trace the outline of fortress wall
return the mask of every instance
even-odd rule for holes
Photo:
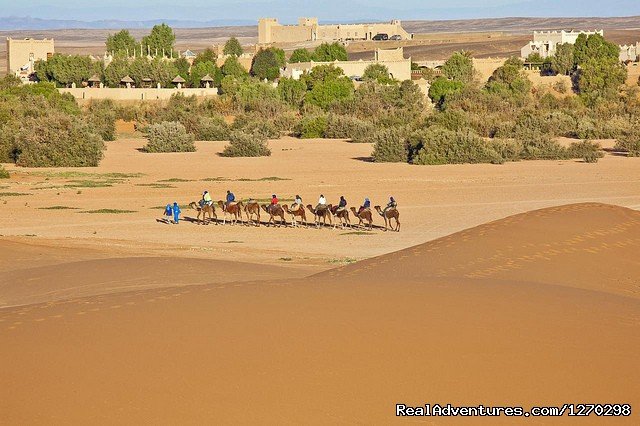
[[[396,79],[402,81],[411,79],[411,59],[405,59],[400,61],[377,61],[373,60],[365,61],[345,61],[323,62],[309,62],[288,64],[285,74],[290,75],[295,75],[297,70],[298,73],[311,70],[313,67],[321,65],[332,65],[343,70],[345,76],[362,76],[368,65],[377,64],[385,65],[388,69],[390,74]]]
[[[312,40],[312,31],[313,27],[293,25],[291,26],[285,26],[280,25],[271,27],[270,42],[273,43],[302,42]]]
[[[163,88],[159,89],[155,88],[61,88],[57,89],[62,93],[71,93],[77,100],[102,99],[109,99],[117,101],[165,100],[168,100],[174,94],[180,93],[185,96],[210,97],[214,97],[218,95],[218,88],[188,88],[176,89]]]

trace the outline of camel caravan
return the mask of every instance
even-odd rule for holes
[[[205,225],[212,223],[225,225],[228,221],[232,226],[239,223],[248,226],[262,226],[261,217],[267,217],[266,226],[305,227],[315,226],[316,228],[329,227],[334,229],[361,228],[372,230],[374,226],[374,217],[379,216],[383,218],[385,231],[390,230],[399,232],[400,228],[399,215],[396,200],[392,197],[384,208],[379,205],[374,206],[372,211],[370,202],[367,197],[360,208],[352,207],[348,209],[346,199],[342,196],[336,205],[328,204],[325,197],[321,195],[316,206],[310,204],[304,205],[300,196],[296,195],[294,202],[290,204],[281,204],[274,193],[269,204],[250,199],[246,201],[236,201],[235,196],[231,191],[227,191],[226,201],[221,200],[214,202],[206,190],[198,203],[194,201],[189,204],[190,208],[197,212],[195,223]]]

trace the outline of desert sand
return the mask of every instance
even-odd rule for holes
[[[372,146],[336,140],[271,140],[272,157],[237,159],[219,157],[224,142],[198,142],[196,153],[146,154],[139,151],[145,141],[133,134],[110,143],[100,167],[87,169],[29,169],[7,166],[13,177],[0,182],[0,202],[4,215],[0,230],[0,408],[3,424],[105,424],[109,423],[200,424],[393,423],[396,403],[477,405],[560,406],[565,403],[640,403],[640,375],[636,366],[640,348],[640,160],[609,153],[595,165],[574,161],[534,161],[495,165],[457,165],[426,167],[368,162]],[[273,192],[286,202],[296,194],[312,205],[321,192],[333,203],[342,194],[356,207],[368,195],[374,204],[383,204],[391,193],[398,199],[402,231],[385,233],[381,217],[375,217],[375,230],[196,225],[194,212],[186,208],[180,225],[158,223],[165,203],[195,201],[206,188],[218,199],[230,188],[241,198],[268,198]],[[457,423],[461,419],[419,418],[428,423]],[[558,419],[535,418],[531,424],[557,423]],[[635,416],[618,422],[637,424]],[[109,213],[112,208],[130,212]]]
[[[300,279],[283,279],[143,290],[0,309],[0,372],[3,421],[9,424],[41,423],[52,424],[86,423],[223,424],[253,423],[284,424],[365,424],[393,422],[396,403],[531,406],[560,406],[564,403],[640,403],[640,375],[636,366],[640,345],[640,265],[636,257],[640,243],[640,211],[596,203],[582,203],[543,209],[509,217],[403,250]],[[565,417],[529,419],[534,425],[576,421]],[[444,418],[419,418],[413,421],[441,424]],[[637,424],[636,416],[616,420],[616,424]],[[73,272],[76,266],[68,264],[57,273]],[[480,422],[494,425],[497,419],[483,418]],[[590,424],[601,424],[604,419],[590,418]],[[147,273],[132,269],[131,277]],[[504,424],[522,420],[502,418]],[[462,419],[450,419],[444,423],[460,423]]]

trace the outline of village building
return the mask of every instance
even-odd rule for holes
[[[563,31],[533,31],[533,40],[531,41],[521,49],[521,57],[525,59],[532,53],[538,53],[543,59],[554,55],[556,51],[557,45],[567,43],[574,44],[580,34],[586,34],[587,36],[597,34],[604,36],[604,32],[602,30],[590,31]]]
[[[40,60],[47,61],[55,52],[54,43],[53,39],[46,39],[39,40],[30,38],[20,39],[13,39],[9,37],[6,39],[7,47],[7,74],[19,77],[24,81],[28,81],[30,77],[35,71],[35,63]]]
[[[387,23],[355,24],[334,24],[320,25],[317,18],[300,18],[297,25],[281,25],[276,18],[261,18],[258,23],[258,41],[260,45],[276,43],[294,43],[316,41],[326,42],[356,40],[371,40],[378,34],[386,34],[389,38],[395,36],[404,40],[410,39],[414,36],[403,29],[400,20],[393,20]]]
[[[623,45],[619,46],[620,48],[620,54],[619,58],[621,62],[637,62],[640,58],[640,41],[635,44],[629,45]]]
[[[411,58],[404,58],[403,47],[393,49],[377,49],[373,60],[342,61],[322,62],[315,62],[315,61],[296,63],[288,63],[283,73],[284,77],[299,79],[304,72],[308,72],[314,67],[322,65],[332,65],[342,70],[345,76],[356,79],[362,77],[364,71],[369,65],[376,64],[380,64],[386,66],[389,71],[390,77],[400,81],[411,80]]]

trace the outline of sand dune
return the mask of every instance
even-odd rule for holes
[[[0,413],[7,424],[131,423],[304,424],[389,423],[395,420],[395,404],[530,405],[561,405],[565,403],[640,403],[640,373],[636,367],[640,346],[640,302],[636,296],[640,268],[637,260],[640,212],[597,204],[582,204],[534,211],[487,224],[433,242],[303,279],[168,288],[106,295],[0,310]],[[574,419],[529,419],[535,425]],[[637,414],[616,423],[637,424]],[[438,424],[444,419],[422,418],[412,420]],[[162,271],[172,273],[175,264],[167,262]],[[497,419],[485,418],[480,421],[494,425]],[[601,424],[603,419],[590,418],[592,424]]]
[[[160,257],[128,257],[123,258],[87,260],[21,269],[5,272],[0,279],[0,307],[31,304],[111,293],[163,287],[172,287],[212,283],[216,284],[252,280],[272,279],[299,276],[300,272],[283,267],[219,260]]]

